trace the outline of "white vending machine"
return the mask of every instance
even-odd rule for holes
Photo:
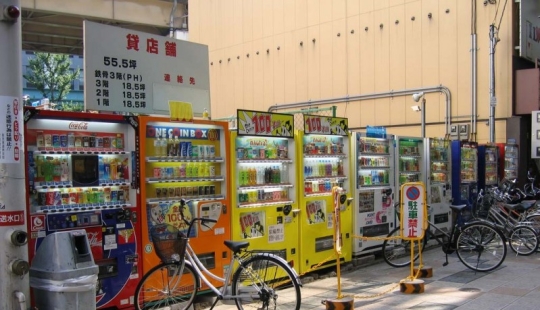
[[[442,138],[426,138],[425,145],[425,152],[427,159],[425,186],[427,193],[427,201],[429,208],[429,219],[435,226],[444,231],[450,231],[452,223],[452,212],[449,206],[452,204],[451,177],[451,156],[450,141]]]
[[[394,213],[395,186],[394,167],[394,138],[391,134],[383,138],[369,137],[363,132],[352,133],[351,138],[353,145],[351,154],[355,154],[352,164],[356,175],[356,180],[353,216],[353,225],[354,235],[368,237],[385,237],[395,228]],[[353,256],[359,256],[381,250],[383,240],[368,240],[354,239],[353,244]]]

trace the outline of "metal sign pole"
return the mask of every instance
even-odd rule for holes
[[[23,141],[22,102],[22,68],[21,57],[22,41],[20,11],[20,0],[0,0],[0,55],[0,217],[0,242],[3,252],[0,256],[0,309],[27,309],[26,300],[29,296],[29,279],[27,275],[29,268],[28,259],[26,215],[25,165]]]

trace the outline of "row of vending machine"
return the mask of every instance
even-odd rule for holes
[[[98,309],[125,309],[134,307],[133,295],[138,282],[146,271],[160,262],[153,249],[150,231],[154,225],[168,223],[182,230],[187,228],[179,216],[180,199],[189,199],[187,217],[205,217],[215,219],[217,223],[198,227],[192,232],[190,243],[206,267],[217,275],[223,275],[231,260],[223,240],[249,240],[251,249],[276,252],[301,273],[335,264],[334,249],[334,186],[340,186],[352,200],[351,204],[340,207],[342,246],[340,260],[345,263],[355,257],[380,250],[382,241],[365,241],[355,236],[375,237],[387,235],[395,226],[394,204],[398,200],[401,185],[408,182],[425,182],[433,222],[442,228],[449,228],[451,219],[449,205],[470,202],[479,187],[497,183],[505,172],[509,177],[517,168],[517,149],[511,145],[478,145],[473,142],[381,135],[349,131],[347,119],[312,115],[304,115],[303,130],[294,130],[294,115],[242,110],[238,110],[237,129],[229,129],[227,122],[200,120],[189,122],[171,122],[167,117],[79,113],[29,109],[25,110],[25,149],[27,173],[27,204],[30,262],[45,236],[58,231],[81,229],[86,231],[94,259],[99,268],[96,304]]]

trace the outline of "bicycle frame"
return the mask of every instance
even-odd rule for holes
[[[234,253],[224,278],[218,276],[214,274],[205,267],[191,247],[188,241],[184,263],[189,263],[194,269],[196,273],[205,284],[216,294],[218,299],[225,300],[234,300],[249,297],[247,298],[252,298],[252,292],[246,292],[245,294],[235,295],[227,293],[228,286],[234,273],[239,267],[234,268],[236,263],[240,266],[242,263],[242,258]],[[270,253],[252,253],[252,256],[269,256],[278,259],[288,266],[288,264],[284,259],[277,255]],[[208,279],[207,276],[224,284],[220,290],[212,284]],[[295,270],[291,268],[292,271],[299,283],[301,283]],[[179,271],[183,273],[183,264]]]

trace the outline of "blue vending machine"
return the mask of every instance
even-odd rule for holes
[[[466,204],[470,211],[477,196],[478,170],[478,145],[476,142],[460,141],[451,141],[452,173],[452,204],[457,205]]]

